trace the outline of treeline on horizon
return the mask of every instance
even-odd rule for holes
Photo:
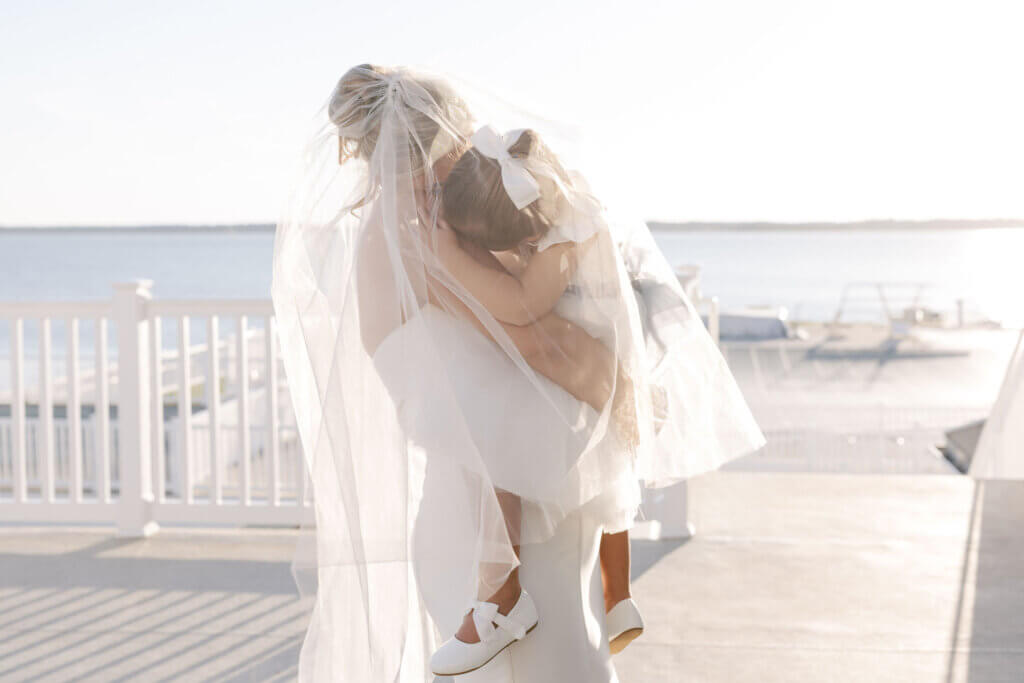
[[[651,231],[704,231],[857,230],[905,230],[910,229],[931,230],[954,229],[1014,228],[1024,227],[1024,219],[945,219],[911,220],[878,219],[844,222],[778,222],[762,221],[740,222],[716,221],[647,221]],[[233,233],[272,233],[276,227],[274,223],[250,223],[246,224],[220,224],[200,225],[166,224],[135,226],[47,226],[33,227],[0,225],[0,232],[13,233],[68,232],[116,233],[123,232],[210,232]]]

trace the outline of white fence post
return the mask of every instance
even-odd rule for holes
[[[120,498],[117,519],[118,536],[149,536],[159,529],[153,518],[153,495],[151,459],[150,404],[151,398],[149,389],[150,371],[148,304],[151,299],[152,282],[148,280],[114,284],[113,316],[117,327],[118,351],[118,416],[120,471]]]
[[[688,516],[688,482],[684,480],[668,487],[656,489],[645,489],[642,498],[642,508],[646,519],[638,523],[630,531],[630,538],[649,540],[662,540],[688,538],[695,534],[695,529]]]

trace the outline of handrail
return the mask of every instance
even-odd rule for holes
[[[109,314],[111,305],[109,300],[100,300],[98,301],[0,301],[0,318],[25,317],[35,318],[48,317],[52,318],[72,316],[85,317],[95,317]]]
[[[273,309],[272,302],[268,299],[220,299],[216,300],[196,299],[164,299],[154,300],[149,303],[149,309],[152,314],[170,316],[189,315],[194,316],[217,315],[273,315]]]

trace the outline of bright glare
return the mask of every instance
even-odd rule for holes
[[[868,218],[999,217],[1024,216],[1024,90],[1017,85],[1024,60],[1024,5],[1018,2],[967,1],[719,0],[628,3],[523,1],[515,4],[394,2],[370,3],[254,0],[246,3],[21,0],[0,5],[0,84],[6,105],[0,109],[0,225],[186,223],[273,221],[308,122],[342,71],[358,62],[422,64],[461,75],[542,114],[580,125],[586,140],[586,170],[605,195],[654,220],[854,220]]]

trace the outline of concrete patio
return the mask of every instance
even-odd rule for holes
[[[705,476],[690,485],[691,515],[699,534],[688,541],[634,541],[635,594],[647,618],[647,632],[615,660],[623,683],[677,682],[868,681],[1024,681],[1024,482],[975,483],[960,476],[812,474],[726,472]],[[296,531],[268,529],[165,529],[151,539],[118,539],[104,528],[0,527],[0,681],[140,680],[227,681],[281,681],[294,679],[309,603],[298,598],[288,569]]]

